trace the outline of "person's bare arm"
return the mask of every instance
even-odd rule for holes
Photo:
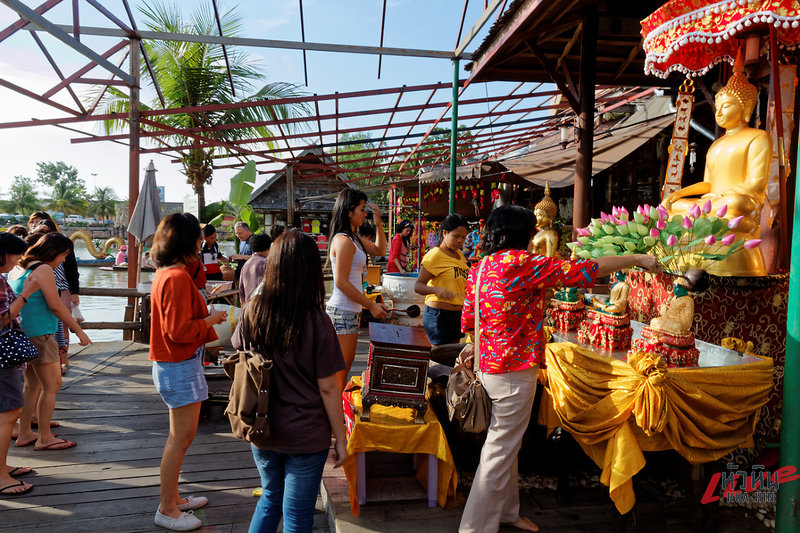
[[[316,380],[323,400],[324,407],[336,441],[335,448],[335,467],[342,466],[348,457],[346,434],[345,430],[342,400],[342,392],[339,387],[339,383],[336,374]]]
[[[414,288],[415,293],[423,295],[435,294],[438,298],[447,299],[453,298],[453,294],[448,290],[441,287],[431,287],[426,284],[433,278],[432,274],[423,266],[421,266],[417,280],[415,283]]]
[[[375,257],[382,257],[386,255],[386,236],[383,228],[380,209],[375,204],[369,203],[368,205],[372,210],[376,233],[376,241],[373,242],[364,237],[359,237],[364,247],[365,252]]]
[[[654,273],[662,272],[661,266],[653,255],[645,254],[633,254],[635,255],[612,256],[596,258],[592,260],[598,265],[597,277],[601,277],[612,273],[622,269],[633,267],[639,267],[649,272]]]

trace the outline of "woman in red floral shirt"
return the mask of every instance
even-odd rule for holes
[[[530,419],[539,365],[544,365],[544,347],[542,325],[546,290],[553,286],[591,287],[597,278],[623,268],[638,266],[650,271],[660,271],[656,258],[647,254],[599,258],[595,260],[566,261],[529,253],[528,249],[535,230],[535,218],[531,210],[516,206],[502,206],[492,212],[487,221],[481,246],[486,255],[469,273],[462,316],[462,330],[472,333],[475,322],[475,281],[479,276],[480,371],[478,376],[492,401],[492,414],[487,436],[459,529],[460,533],[495,531],[504,523],[529,531],[538,531],[538,527],[528,518],[519,516],[517,460],[522,438]]]

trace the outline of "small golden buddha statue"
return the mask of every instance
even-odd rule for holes
[[[555,257],[557,253],[559,235],[557,231],[553,229],[552,224],[558,213],[558,209],[550,195],[549,181],[545,183],[544,196],[540,202],[535,205],[534,211],[537,221],[537,227],[539,230],[533,238],[532,243],[532,252],[541,255],[549,257]]]
[[[668,303],[668,307],[662,315],[653,319],[649,325],[652,330],[680,336],[685,336],[691,332],[694,316],[694,295],[706,290],[709,285],[709,278],[705,270],[699,269],[691,269],[684,275],[677,278],[673,284],[673,296]]]
[[[737,59],[733,74],[724,88],[718,92],[715,99],[716,107],[715,119],[718,125],[726,130],[724,135],[715,141],[708,150],[703,181],[683,188],[667,196],[662,202],[672,215],[677,214],[686,215],[694,204],[701,206],[710,200],[714,211],[727,204],[727,218],[743,217],[739,227],[734,230],[737,240],[758,238],[760,233],[760,215],[764,202],[769,173],[772,146],[768,132],[747,126],[758,98],[758,89],[749,83],[744,73],[740,54]],[[725,260],[715,263],[711,270],[714,274],[728,276],[763,276],[767,274],[761,249],[755,248],[750,250],[740,249]],[[699,194],[701,198],[688,198]]]
[[[627,282],[625,272],[620,270],[615,273],[614,276],[616,281],[611,288],[607,302],[603,302],[596,299],[591,299],[589,303],[593,309],[602,313],[620,315],[625,315],[627,311],[628,298],[630,293],[630,286]]]

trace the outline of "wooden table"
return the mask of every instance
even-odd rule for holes
[[[238,297],[239,293],[238,289],[228,289],[230,290],[220,291],[216,293],[207,294],[207,299],[208,303],[222,303],[233,306],[239,306]]]

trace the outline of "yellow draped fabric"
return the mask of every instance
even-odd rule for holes
[[[456,496],[457,476],[454,461],[443,430],[430,404],[425,414],[425,424],[415,424],[413,409],[390,407],[375,404],[370,407],[370,422],[361,422],[360,417],[362,403],[360,391],[353,391],[350,396],[355,408],[355,424],[349,438],[347,446],[349,457],[343,466],[350,490],[351,512],[356,517],[360,512],[356,489],[357,470],[356,453],[374,451],[417,454],[433,454],[439,459],[437,504],[443,508],[449,508],[460,503]],[[424,455],[422,463],[417,472],[417,479],[427,491],[427,455]],[[362,382],[360,377],[353,377],[346,388],[361,387]]]
[[[645,353],[631,354],[627,362],[600,355],[571,343],[550,343],[546,348],[548,387],[559,425],[568,431],[602,470],[601,482],[608,486],[611,497],[620,513],[630,512],[635,502],[631,479],[645,464],[643,451],[675,450],[693,464],[715,460],[736,448],[752,446],[752,436],[759,413],[772,386],[773,362],[768,358],[762,358],[757,362],[733,366],[701,368],[667,368],[661,358]],[[539,417],[547,423],[546,412]]]

